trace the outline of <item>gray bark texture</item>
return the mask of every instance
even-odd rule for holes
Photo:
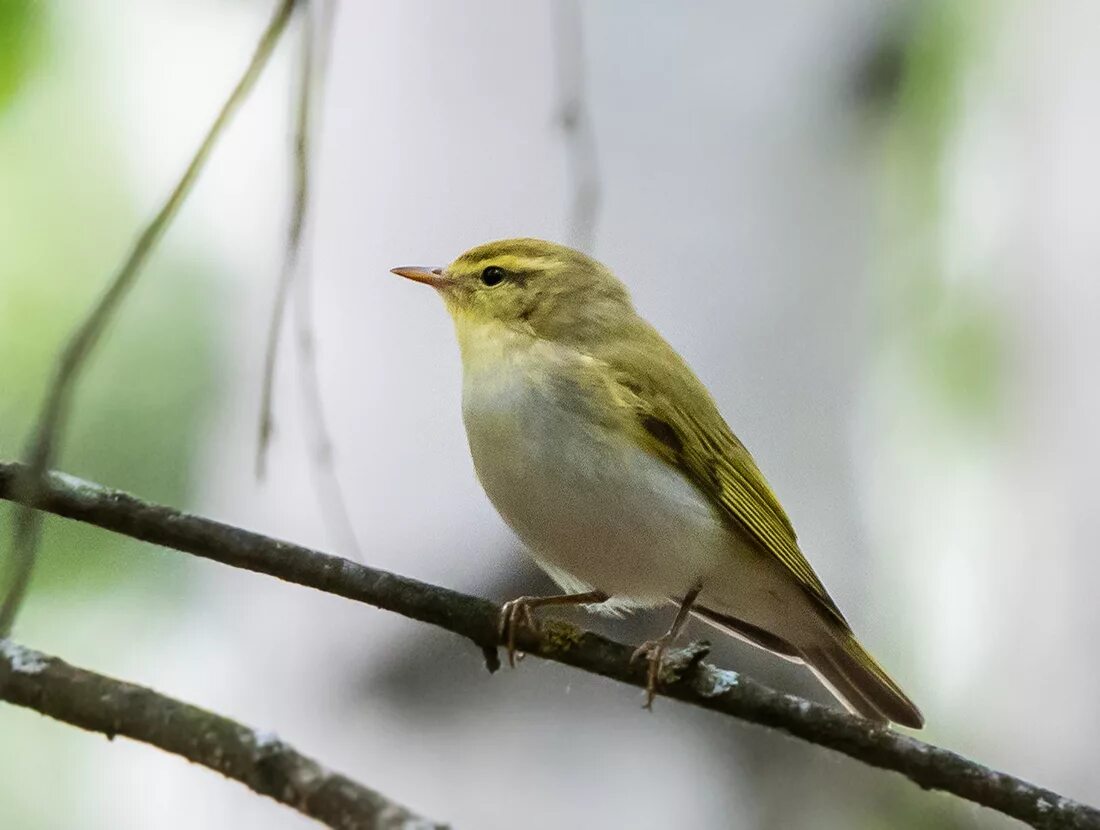
[[[113,738],[119,735],[155,746],[213,770],[322,823],[338,830],[427,830],[444,827],[421,818],[374,791],[342,775],[329,771],[271,733],[258,731],[198,707],[169,698],[153,690],[74,667],[61,660],[24,647],[10,640],[0,640],[0,700],[29,708],[57,720]]]

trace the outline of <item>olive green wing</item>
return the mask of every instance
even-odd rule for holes
[[[601,357],[610,367],[621,412],[639,444],[658,457],[682,471],[718,507],[729,522],[757,542],[762,549],[779,560],[808,595],[835,620],[847,627],[846,621],[799,548],[792,524],[749,452],[725,422],[706,389],[680,356],[646,323],[644,338],[637,331]]]

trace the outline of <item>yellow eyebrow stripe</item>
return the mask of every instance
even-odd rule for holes
[[[479,272],[488,266],[496,266],[513,273],[522,273],[544,269],[547,263],[548,257],[537,257],[521,256],[513,254],[497,254],[467,261],[458,260],[455,265],[460,272]]]

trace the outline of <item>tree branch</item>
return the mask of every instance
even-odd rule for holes
[[[441,627],[471,640],[493,659],[498,645],[499,606],[494,603],[165,507],[59,472],[47,475],[39,504],[41,509],[143,540],[237,567],[269,575],[368,604]],[[782,731],[880,768],[899,772],[922,788],[940,790],[991,808],[1037,828],[1100,829],[1100,811],[948,751],[825,706],[774,691],[748,677],[704,663],[706,648],[698,645],[677,652],[678,663],[662,679],[661,695]],[[553,619],[543,623],[540,632],[520,631],[518,639],[522,651],[644,689],[645,667],[630,664],[631,647]],[[17,500],[13,485],[22,467],[12,463],[0,463],[0,498]]]
[[[160,209],[143,231],[102,295],[70,337],[59,357],[53,379],[48,388],[26,452],[27,464],[17,485],[23,496],[23,508],[17,510],[12,530],[9,583],[0,602],[0,637],[6,636],[11,630],[29,584],[35,561],[40,532],[39,514],[30,508],[36,506],[44,475],[53,462],[60,436],[66,424],[71,399],[82,370],[99,339],[138,277],[149,256],[188,196],[211,153],[232,117],[248,96],[266,66],[288,23],[297,0],[278,0],[271,19],[259,40],[249,63],[221,108],[181,177]]]
[[[153,690],[74,667],[61,660],[24,647],[9,640],[0,640],[0,700],[26,707],[60,721],[113,738],[118,734],[157,747],[217,772],[330,827],[342,830],[396,830],[400,828],[443,828],[409,812],[406,808],[342,775],[331,772],[270,733],[259,732],[224,717],[162,695]]]

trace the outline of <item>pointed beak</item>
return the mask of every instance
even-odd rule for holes
[[[438,289],[446,287],[450,282],[443,274],[443,269],[439,267],[413,266],[404,266],[391,269],[391,273],[401,276],[414,281],[426,284]]]

